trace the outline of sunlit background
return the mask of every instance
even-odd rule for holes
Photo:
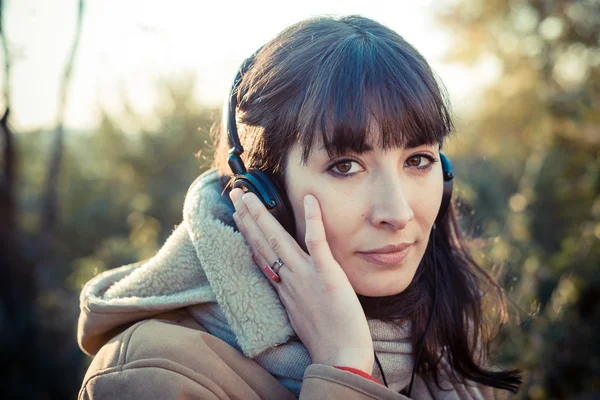
[[[190,183],[209,166],[212,159],[211,125],[220,118],[220,108],[240,62],[284,28],[309,16],[362,14],[395,29],[424,55],[448,90],[454,108],[457,130],[447,147],[456,175],[455,203],[462,214],[461,224],[471,239],[472,256],[505,287],[510,314],[492,349],[492,364],[524,370],[524,385],[517,399],[592,398],[600,395],[600,166],[600,2],[596,0],[542,0],[298,1],[230,1],[2,0],[1,6],[0,111],[0,241],[3,245],[0,262],[4,270],[0,307],[0,350],[9,367],[1,382],[12,398],[75,398],[89,360],[77,347],[74,334],[81,286],[99,272],[153,256],[181,219],[183,199]]]
[[[143,114],[148,124],[156,123],[151,111],[162,101],[155,88],[157,79],[177,79],[191,74],[195,76],[194,99],[203,104],[220,106],[240,62],[288,25],[310,16],[322,14],[359,14],[373,18],[396,30],[423,53],[446,84],[456,105],[462,109],[471,107],[482,87],[499,76],[500,63],[485,53],[474,67],[444,60],[454,40],[448,28],[435,20],[435,12],[448,4],[448,0],[396,1],[308,1],[283,3],[278,1],[216,2],[177,0],[170,2],[136,0],[124,1],[87,1],[77,56],[73,68],[65,126],[76,129],[88,129],[99,124],[99,106],[117,116],[122,111],[124,97],[130,100],[137,111]],[[23,130],[51,126],[55,123],[60,79],[75,32],[78,2],[74,0],[28,0],[7,2],[5,29],[16,58],[11,79],[13,94],[13,124]],[[536,22],[526,20],[520,23],[529,24]]]

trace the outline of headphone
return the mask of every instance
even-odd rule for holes
[[[291,235],[295,237],[295,223],[290,202],[282,188],[270,173],[255,169],[247,170],[241,158],[244,150],[240,142],[237,130],[236,121],[237,91],[243,76],[251,65],[259,49],[242,63],[234,79],[229,95],[227,107],[223,107],[223,119],[229,140],[228,163],[233,173],[232,188],[239,188],[246,192],[251,192],[255,194],[269,211]],[[443,173],[443,195],[439,211],[435,221],[437,223],[444,217],[450,204],[453,188],[453,180],[454,176],[450,160],[440,151],[440,157]]]
[[[251,192],[256,195],[271,214],[275,217],[291,236],[295,237],[295,221],[293,217],[292,208],[283,188],[278,185],[272,174],[255,169],[247,170],[240,156],[244,150],[240,142],[237,131],[236,120],[237,90],[242,79],[243,74],[247,71],[259,49],[251,56],[243,62],[235,77],[229,96],[227,107],[223,106],[223,119],[229,140],[228,163],[234,175],[232,184],[232,188],[239,188],[246,192]]]
[[[243,77],[261,48],[243,62],[235,77],[229,96],[227,107],[223,107],[223,118],[229,141],[228,163],[234,175],[232,184],[232,188],[239,188],[246,192],[251,192],[255,194],[270,212],[291,235],[295,237],[295,223],[290,202],[285,193],[271,174],[255,169],[247,170],[240,156],[244,150],[240,142],[237,131],[236,120],[237,90]],[[433,248],[435,248],[436,225],[445,215],[449,207],[453,189],[453,180],[454,176],[451,164],[448,158],[440,152],[440,157],[443,173],[443,194],[441,204],[432,231]],[[426,327],[419,344],[407,393],[410,396],[419,359],[427,332],[433,317],[437,299],[437,282],[438,278],[436,254],[434,250],[435,290],[430,314]],[[387,381],[376,353],[375,358],[380,370],[386,387]]]

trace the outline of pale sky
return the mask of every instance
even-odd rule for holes
[[[452,44],[452,34],[435,23],[434,12],[443,2],[439,0],[397,0],[391,1],[369,0],[311,0],[293,1],[255,0],[251,1],[149,0],[87,0],[82,33],[67,105],[66,126],[73,129],[91,129],[98,123],[98,105],[118,115],[122,106],[123,95],[127,95],[141,115],[149,114],[159,100],[154,88],[157,79],[176,79],[190,73],[197,75],[195,95],[199,102],[212,105],[221,105],[241,61],[287,26],[310,16],[325,14],[360,14],[374,19],[394,29],[421,52],[440,76],[449,90],[454,107],[462,110],[472,106],[477,91],[499,73],[494,65],[484,61],[473,69],[444,63],[443,58]],[[12,125],[17,131],[53,127],[55,123],[59,81],[73,37],[78,0],[5,0],[4,26],[9,46],[14,59],[11,74],[12,106]],[[6,84],[2,75],[0,85]]]

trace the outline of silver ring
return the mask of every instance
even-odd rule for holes
[[[271,268],[274,272],[278,274],[280,269],[284,264],[284,262],[280,259],[282,258],[278,258],[272,265]],[[277,269],[276,270],[276,265],[278,265]]]

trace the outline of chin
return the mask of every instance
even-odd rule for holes
[[[390,281],[386,279],[384,283],[382,281],[380,285],[375,282],[371,285],[366,286],[363,281],[361,285],[353,286],[357,294],[368,297],[377,297],[392,296],[402,292],[410,285],[410,282],[406,283],[403,283],[391,286],[389,285]]]
[[[399,267],[394,267],[387,269],[379,267],[371,270],[365,275],[360,275],[356,276],[356,280],[350,279],[350,282],[355,292],[363,296],[372,297],[380,297],[396,295],[406,290],[413,280],[418,268],[418,263],[413,269],[412,260],[405,260],[409,262],[401,264]]]

